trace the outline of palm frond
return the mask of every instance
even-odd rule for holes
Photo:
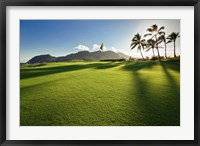
[[[171,40],[172,38],[172,36],[170,35],[167,36],[169,37],[165,38]]]
[[[153,34],[149,33],[147,34],[145,34],[144,37],[151,36]]]
[[[138,40],[136,36],[136,34],[132,39],[132,41],[137,41]]]
[[[158,25],[155,24],[151,26],[153,31],[157,31],[158,29]]]
[[[166,38],[172,41],[174,41],[181,36],[179,36],[179,31],[178,33],[173,32]]]
[[[165,32],[163,31],[158,32],[159,35],[165,35]]]
[[[153,48],[147,48],[149,49],[145,50],[145,52],[147,52]]]
[[[159,28],[158,32],[166,28],[163,26]]]
[[[173,42],[171,41],[173,40],[169,40],[169,42],[168,40],[166,44]]]
[[[147,31],[149,32],[153,32],[153,29],[152,28],[148,28]]]
[[[138,43],[133,44],[133,42],[130,47],[131,47],[131,50],[135,48],[138,44]]]

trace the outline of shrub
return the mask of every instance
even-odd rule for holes
[[[99,61],[107,61],[112,62],[116,62],[127,61],[124,59],[104,59]]]
[[[34,63],[36,64],[31,64],[25,65],[28,67],[38,67],[46,65],[46,63]]]
[[[154,56],[149,60],[159,60],[159,57],[158,56]],[[162,60],[166,58],[164,56],[160,56],[161,61]]]

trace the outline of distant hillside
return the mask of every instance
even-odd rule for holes
[[[22,66],[26,65],[26,63],[20,63],[20,66]]]
[[[118,55],[122,58],[127,60],[131,57],[130,56],[123,54],[125,53],[119,52],[118,51]]]
[[[73,61],[98,61],[106,59],[127,59],[130,57],[120,52],[118,53],[112,52],[114,51],[106,51],[104,52],[100,51],[92,52],[84,51],[80,51],[80,52],[59,57],[54,57],[48,54],[49,55],[42,55],[36,56],[29,60],[27,63],[31,64],[35,63],[52,62],[56,62]]]
[[[31,64],[34,63],[50,62],[56,62],[56,57],[50,56],[52,55],[46,54],[48,55],[42,55],[36,56],[29,60],[27,63]]]

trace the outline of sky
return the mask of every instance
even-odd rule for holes
[[[74,53],[85,50],[92,52],[94,51],[98,51],[102,42],[104,45],[104,51],[111,50],[117,52],[122,52],[130,56],[137,58],[141,58],[140,54],[137,50],[137,48],[130,50],[131,40],[136,33],[143,35],[149,32],[145,30],[155,24],[159,27],[163,26],[165,27],[164,32],[165,30],[167,36],[172,32],[180,32],[180,20],[172,19],[174,20],[149,20],[131,19],[129,20],[20,20],[20,62],[26,62],[33,57],[37,55],[48,54],[58,57],[59,56],[65,56],[69,54]],[[173,43],[169,43],[171,44],[167,44],[167,54],[172,57],[173,53]],[[176,46],[177,54],[180,55],[180,44],[181,36],[176,42]],[[143,51],[144,56],[152,57],[152,51],[147,52]],[[160,54],[164,57],[164,49],[160,49]]]

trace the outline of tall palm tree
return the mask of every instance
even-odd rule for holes
[[[131,50],[135,48],[136,46],[138,50],[139,52],[140,50],[140,53],[143,59],[144,59],[141,49],[144,49],[145,43],[145,39],[142,39],[141,35],[138,33],[136,34],[135,35],[132,39],[132,42],[130,46],[131,48]]]
[[[158,29],[158,25],[155,24],[153,25],[149,28],[146,30],[150,33],[145,34],[144,37],[149,36],[153,36],[150,38],[155,38],[156,44],[157,44],[156,48],[158,53],[159,60],[161,60],[159,51],[158,42],[158,38],[160,35],[164,35],[166,33],[162,30],[164,30],[164,26],[163,26],[159,28]]]
[[[167,58],[167,51],[166,44],[167,44],[165,35],[164,34],[158,37],[158,44],[162,43],[163,42],[164,43],[165,53],[165,58]]]
[[[168,41],[167,43],[169,43],[173,42],[174,44],[174,57],[176,57],[176,39],[180,37],[179,32],[177,33],[173,32],[167,37]]]
[[[151,39],[147,40],[146,48],[148,49],[145,51],[148,51],[152,49],[153,56],[155,56],[154,49],[155,47],[156,49],[156,41],[152,39]]]
[[[156,48],[164,48],[162,47],[157,46],[157,42],[153,39],[150,39],[148,40],[147,41],[146,48],[148,49],[145,51],[150,51],[148,50],[152,49],[153,55],[154,56],[155,56],[154,49],[155,47],[156,49],[158,54],[159,54],[159,50]]]

